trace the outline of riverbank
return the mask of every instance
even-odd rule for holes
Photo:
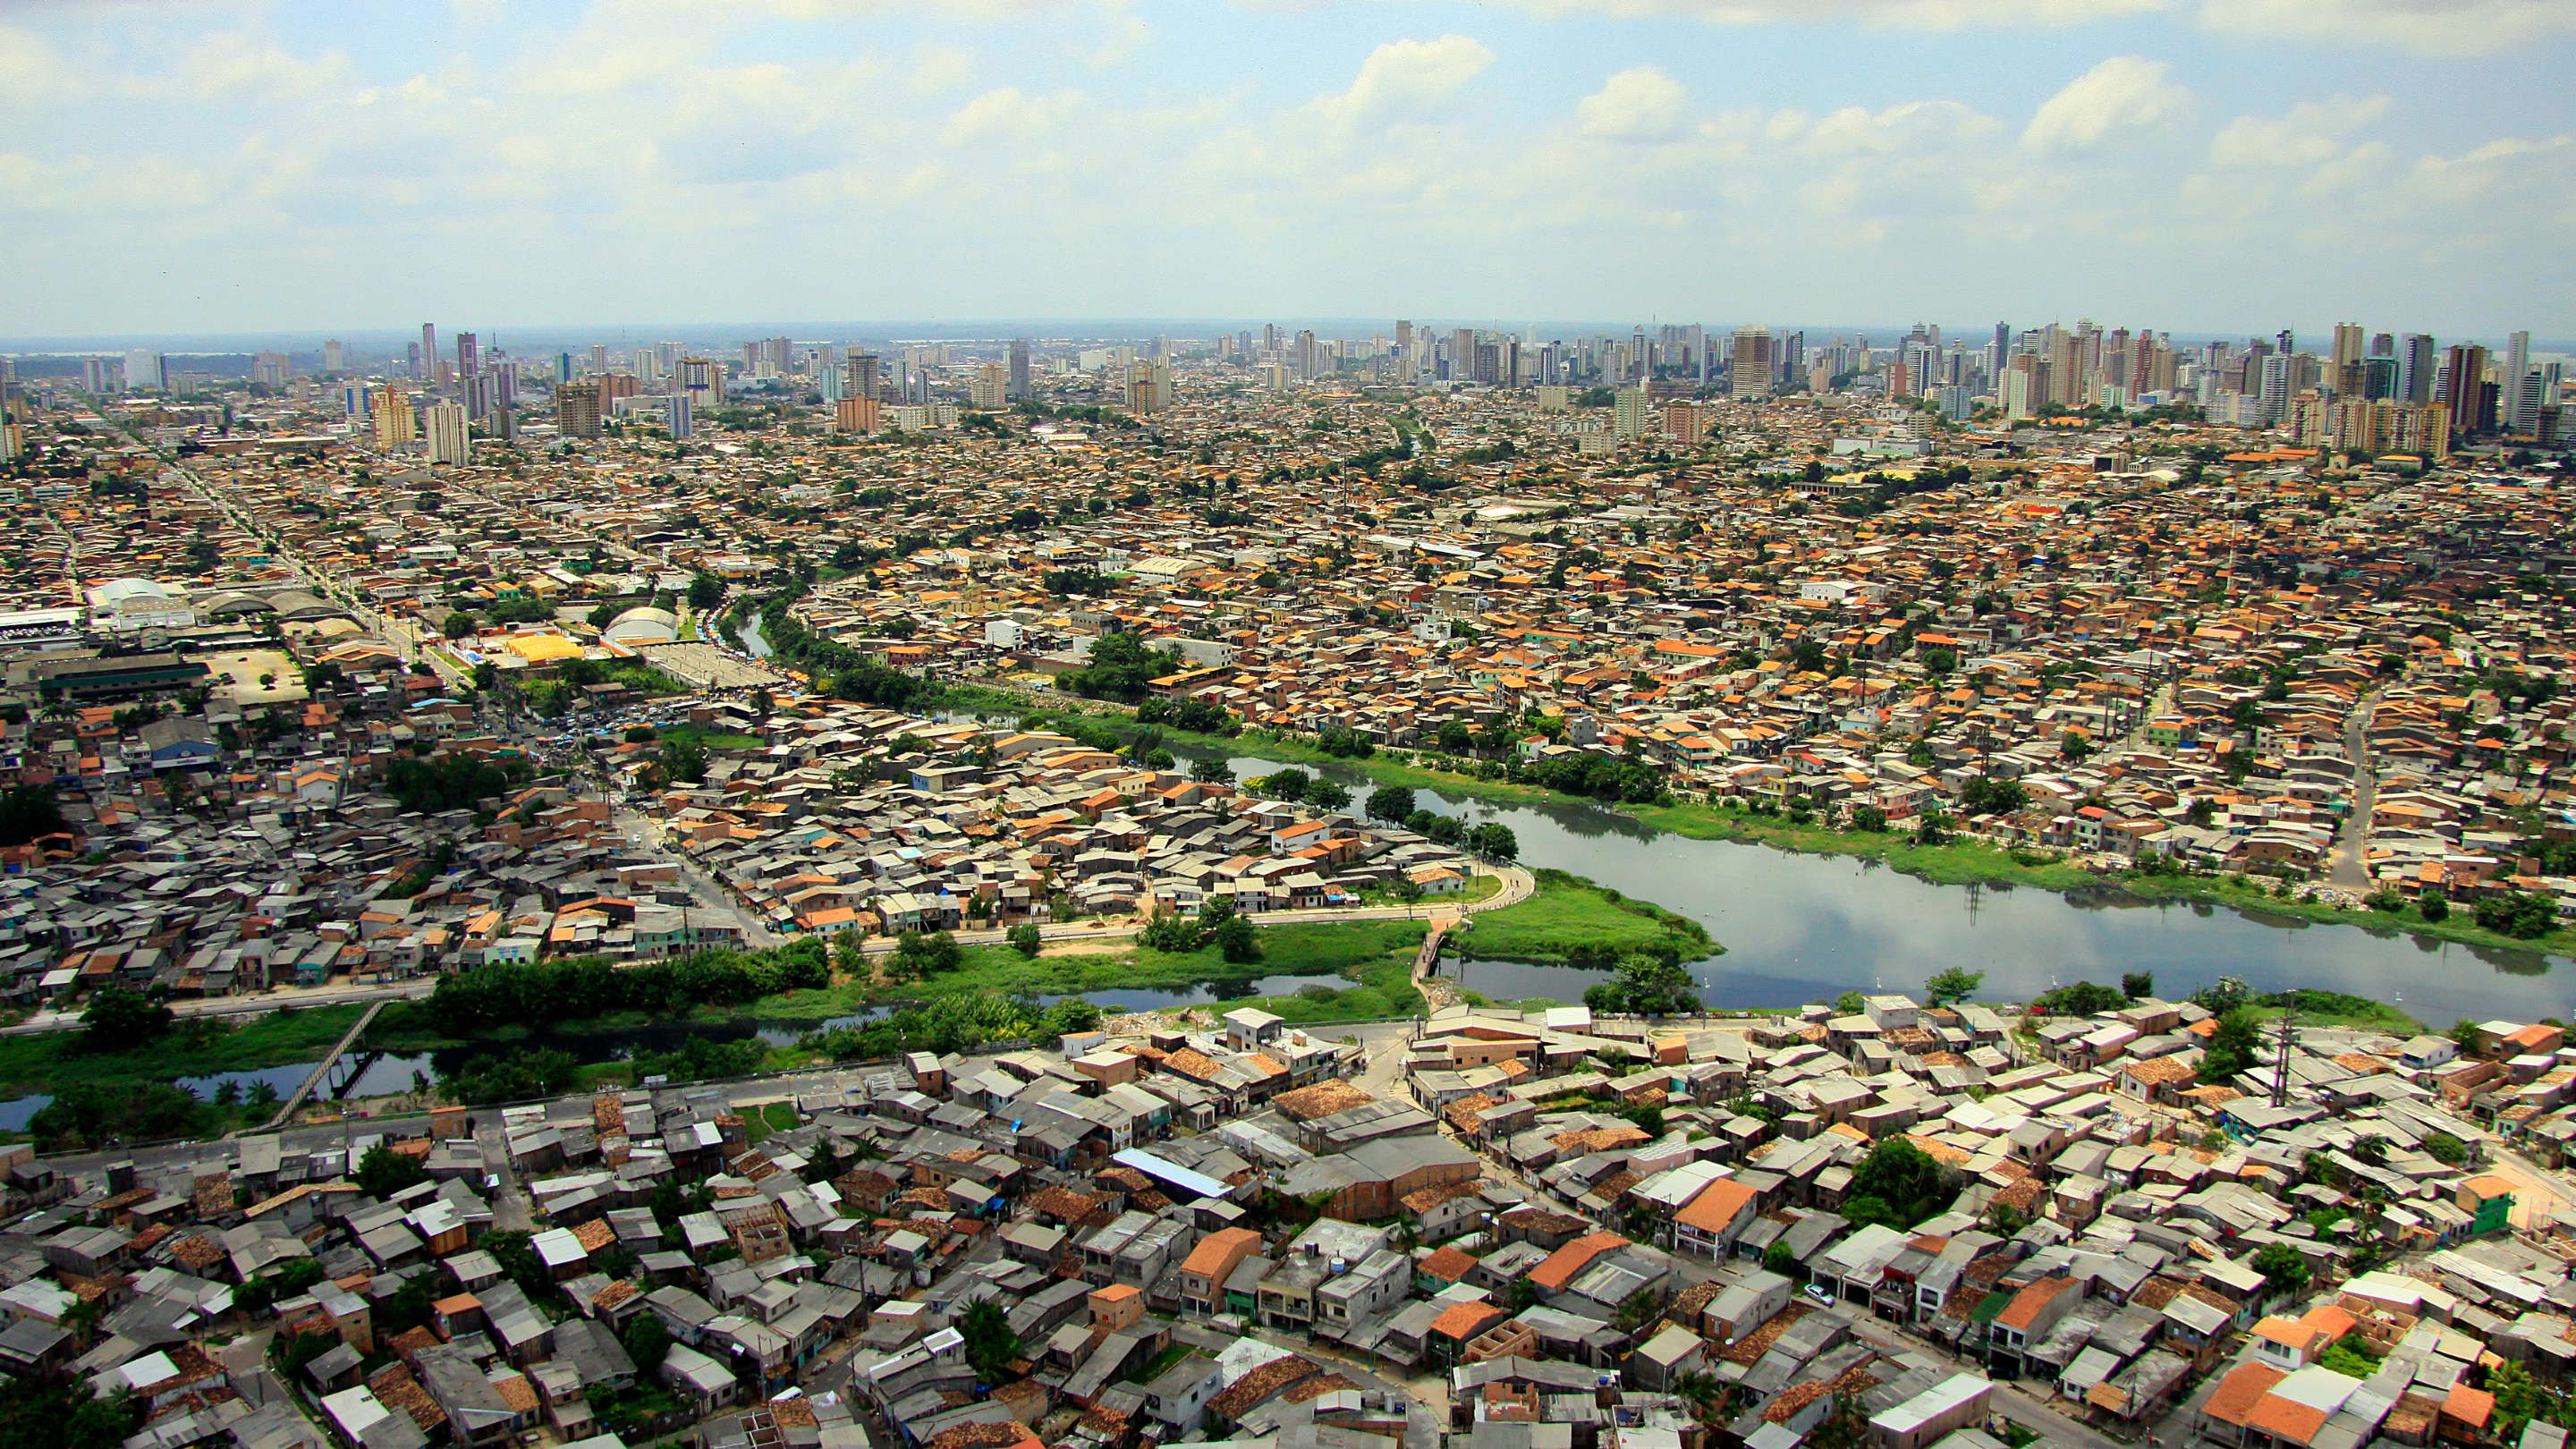
[[[2476,926],[2470,906],[2458,905],[2442,921],[2426,921],[2414,906],[2393,914],[2365,907],[2337,907],[2329,902],[2277,897],[2269,884],[2238,877],[2158,877],[2125,875],[2096,879],[2146,901],[2222,905],[2265,914],[2284,921],[2357,927],[2386,940],[2403,936],[2446,941],[2487,949],[2576,959],[2576,928],[2562,927],[2538,938],[2517,938]],[[2499,961],[2499,969],[2514,969]]]
[[[1484,779],[1427,765],[1419,753],[1398,751],[1363,757],[1336,756],[1309,742],[1258,729],[1222,736],[1137,724],[1129,712],[1107,705],[1096,711],[1049,709],[988,690],[962,686],[951,693],[951,706],[1040,717],[1057,724],[1103,725],[1131,736],[1152,729],[1170,746],[1233,756],[1250,756],[1304,766],[1348,768],[1377,782],[1510,805],[1546,807],[1590,806],[1611,811],[1650,827],[1690,838],[1767,845],[1790,853],[1843,856],[1873,860],[1901,873],[1944,885],[1997,884],[2066,891],[2100,883],[2103,879],[2048,852],[2015,851],[1973,840],[1925,846],[1897,833],[1831,829],[1694,801],[1664,805],[1615,802],[1565,794],[1536,785]]]
[[[425,1005],[404,1002],[386,1010],[369,1034],[369,1046],[390,1051],[502,1054],[541,1044],[589,1058],[581,1039],[606,1040],[654,1030],[771,1029],[818,1032],[903,1010],[971,999],[1046,1001],[1113,996],[1099,1005],[1108,1012],[1256,1006],[1301,1026],[1416,1015],[1426,1008],[1410,974],[1428,919],[1371,919],[1260,925],[1260,959],[1230,963],[1214,945],[1187,954],[1156,950],[1119,937],[1050,941],[1034,960],[998,943],[962,946],[957,967],[915,982],[839,979],[833,985],[764,995],[734,1006],[703,1006],[677,1017],[624,1012],[534,1026],[514,1023],[456,1036],[438,1029]],[[1528,900],[1471,917],[1464,944],[1482,957],[1606,968],[1623,956],[1644,953],[1699,961],[1722,951],[1695,920],[1563,872],[1542,871]],[[804,1063],[792,1046],[773,1045],[767,1065],[788,1069]],[[604,1062],[585,1067],[585,1083],[602,1080]],[[1200,1000],[1151,1001],[1152,994]]]
[[[2441,921],[2426,921],[2414,907],[2392,913],[2273,896],[2274,883],[2235,876],[2149,876],[2132,873],[2095,874],[2048,852],[2015,850],[1967,839],[1926,846],[1897,834],[1836,829],[1697,802],[1664,805],[1609,802],[1506,781],[1485,780],[1421,764],[1419,756],[1336,757],[1305,741],[1255,729],[1233,737],[1160,729],[1161,738],[1172,747],[1319,767],[1341,766],[1378,782],[1504,805],[1535,807],[1593,806],[1683,838],[1765,845],[1785,853],[1863,859],[1934,885],[2023,887],[2065,893],[2123,892],[2144,902],[2224,905],[2259,913],[2280,922],[2354,926],[2379,937],[2451,942],[2490,951],[2576,958],[2576,925],[2563,926],[2539,938],[2517,938],[2476,926],[2470,906],[2457,906]],[[1025,713],[1110,727],[1133,734],[1146,728],[1112,706],[1095,712],[1030,709]],[[2508,973],[2529,970],[2491,957],[2490,962]]]
[[[94,1054],[81,1049],[86,1035],[78,1030],[0,1037],[0,1098],[57,1093],[69,1086],[130,1084],[265,1070],[319,1060],[367,1008],[359,1004],[276,1011],[242,1021],[227,1017],[186,1017],[164,1039],[140,1051]]]

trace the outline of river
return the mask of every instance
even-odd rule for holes
[[[2146,902],[2110,886],[2078,895],[2023,887],[1937,885],[1852,857],[1793,854],[1759,844],[1691,839],[1659,831],[1608,809],[1576,802],[1521,807],[1421,790],[1417,802],[1439,813],[1511,827],[1524,865],[1561,869],[1695,917],[1727,951],[1692,968],[1707,1005],[1732,1008],[1796,1006],[1855,990],[1919,991],[1928,976],[1953,966],[1986,973],[1979,1000],[2017,1000],[2082,979],[2115,986],[2124,973],[2152,972],[2159,994],[2174,999],[2231,974],[2263,991],[2297,987],[2344,992],[2387,1002],[2440,1029],[2459,1018],[2525,1020],[2576,1015],[2558,985],[2564,964],[2536,952],[2464,945],[2377,927],[2318,923],[2205,904]],[[1462,940],[1464,984],[1495,1000],[1540,997],[1574,1001],[1596,972],[1474,960],[1472,929]],[[1356,770],[1300,765],[1350,786],[1356,811],[1372,783]],[[1246,779],[1287,767],[1280,762],[1237,756],[1237,776]]]

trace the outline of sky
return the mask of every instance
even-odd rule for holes
[[[715,325],[739,319],[1397,317],[1515,327],[1535,319],[2026,326],[2079,319],[2192,333],[2320,332],[2336,321],[2444,336],[2576,338],[2576,110],[2562,78],[2576,58],[2576,0],[616,0],[0,0],[0,340],[92,335],[556,328],[622,320]]]

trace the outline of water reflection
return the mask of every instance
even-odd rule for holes
[[[1738,842],[1694,840],[1655,831],[1630,817],[1570,802],[1520,807],[1417,789],[1420,806],[1469,821],[1497,820],[1515,831],[1524,865],[1568,870],[1695,917],[1728,951],[1695,969],[1712,1006],[1789,1006],[1859,988],[1916,989],[1929,975],[1956,966],[1986,972],[1984,999],[2019,999],[2080,979],[2112,983],[2128,972],[2153,972],[2160,993],[2175,997],[2231,974],[2264,991],[2306,986],[2391,1001],[2427,1021],[2576,1015],[2540,953],[2414,937],[2398,940],[2253,909],[2141,899],[2109,884],[2068,893],[1936,885],[1847,856],[1801,855]],[[1470,983],[1487,996],[1542,995],[1575,1001],[1590,976],[1577,972],[1564,993]],[[1346,767],[1298,765],[1353,787],[1355,808],[1371,785]],[[1238,756],[1237,776],[1248,778],[1289,767],[1280,761]]]

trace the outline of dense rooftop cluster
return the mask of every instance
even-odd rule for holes
[[[123,1155],[12,1161],[0,1245],[0,1362],[28,1381],[69,1380],[111,1401],[137,1444],[487,1444],[518,1432],[600,1447],[680,1431],[711,1443],[1133,1446],[1136,1442],[1513,1449],[1594,1437],[1678,1448],[1721,1434],[1782,1449],[1863,1439],[1985,1449],[1998,1412],[2078,1442],[2002,1379],[2054,1387],[2064,1413],[2112,1431],[2303,1446],[2514,1442],[2570,1359],[2567,1259],[2500,1163],[2491,1124],[2532,1145],[2576,1078],[2557,1027],[2491,1023],[2455,1040],[2304,1027],[2286,1035],[2286,1106],[2266,1097],[2279,1063],[2202,1083],[2228,1011],[2142,998],[2091,1017],[2014,1016],[1883,995],[1782,1017],[1676,1022],[1452,1008],[1378,1054],[1244,1008],[1215,1024],[901,1058],[801,1082],[632,1091]]]

